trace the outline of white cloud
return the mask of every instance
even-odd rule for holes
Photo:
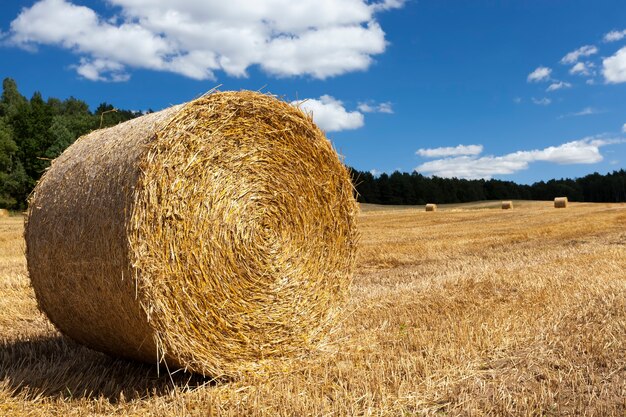
[[[371,55],[382,53],[385,49],[384,33],[377,23],[373,22],[364,27],[356,25],[352,26],[333,27],[310,30],[297,37],[287,36],[281,36],[274,39],[267,44],[267,49],[259,59],[259,65],[269,73],[280,76],[294,76],[306,74],[321,79],[349,72],[367,69],[372,61]]]
[[[83,58],[77,68],[80,75],[92,80],[102,80],[111,79],[119,81],[125,65],[144,68],[149,67],[163,67],[164,63],[158,56],[167,53],[169,46],[166,40],[135,23],[125,23],[119,26],[114,26],[107,22],[102,22],[93,10],[86,7],[73,5],[62,0],[43,0],[24,10],[11,24],[10,43],[33,47],[38,44],[54,44],[73,50],[82,55],[90,55],[93,59]]]
[[[393,114],[394,112],[392,106],[390,102],[385,102],[387,103],[380,103],[378,106],[378,110],[380,113]]]
[[[593,45],[585,45],[576,50],[571,52],[567,54],[559,61],[563,64],[572,64],[578,61],[580,57],[586,57],[597,53],[598,49]]]
[[[447,157],[451,156],[470,155],[477,155],[481,153],[483,149],[483,145],[459,145],[455,147],[443,147],[422,149],[418,149],[415,154],[428,158]]]
[[[604,35],[606,36],[602,39],[606,42],[611,42],[618,41],[626,37],[626,30],[618,31],[614,30]]]
[[[101,59],[96,59],[91,61],[84,58],[80,60],[80,65],[76,66],[77,73],[87,79],[94,81],[101,81],[122,82],[126,81],[131,77],[124,71],[124,67],[119,63]]]
[[[375,3],[371,6],[373,6],[375,10],[387,10],[401,8],[406,2],[406,0],[384,0],[381,2]]]
[[[533,103],[539,105],[547,106],[547,105],[551,104],[552,100],[546,97],[539,99],[533,97],[532,100]]]
[[[391,102],[375,103],[371,101],[366,102],[360,102],[357,107],[361,112],[366,113],[381,113],[392,114],[394,113],[393,108]]]
[[[302,101],[292,102],[292,104],[311,114],[316,124],[322,129],[327,132],[333,132],[345,130],[350,130],[359,128],[364,125],[364,118],[363,114],[357,111],[347,111],[342,102],[329,95],[324,95],[317,99],[307,99]]]
[[[519,104],[522,102],[522,98],[520,97],[516,97],[513,99],[514,103]]]
[[[572,67],[569,71],[570,74],[575,75],[577,74],[580,75],[588,76],[593,74],[595,72],[591,69],[595,67],[595,64],[591,62],[579,62],[572,66]]]
[[[598,113],[598,111],[590,107],[587,107],[582,110],[578,112],[572,114],[572,116],[582,116],[596,114]]]
[[[547,81],[550,79],[550,75],[552,71],[549,67],[543,67],[539,66],[541,67],[536,68],[533,72],[528,75],[527,80],[529,82],[536,82]]]
[[[612,56],[604,59],[603,62],[603,73],[606,83],[619,83],[626,82],[626,47],[624,47],[619,50]]]
[[[495,175],[501,175],[512,174],[516,172],[527,168],[529,164],[525,161],[518,161],[513,158],[488,156],[479,158],[466,156],[452,158],[440,159],[424,163],[415,168],[417,172],[444,177],[452,178],[451,177],[471,179],[476,179],[483,178],[487,179],[491,178]]]
[[[353,71],[367,70],[375,56],[386,50],[385,34],[377,21],[377,13],[404,6],[404,0],[384,0],[373,4],[365,0],[262,0],[232,0],[225,2],[218,0],[107,0],[111,5],[119,7],[120,14],[112,17],[99,15],[90,8],[74,4],[67,0],[40,0],[29,8],[24,8],[11,24],[8,41],[14,45],[32,49],[39,45],[52,45],[73,51],[82,59],[76,69],[86,78],[97,80],[120,78],[127,68],[141,68],[172,72],[196,79],[213,79],[217,70],[232,76],[246,76],[249,67],[258,66],[268,73],[278,76],[296,76],[307,75],[321,79]]]
[[[568,117],[577,117],[591,115],[601,113],[603,112],[591,107],[586,107],[580,111],[566,114],[559,117],[559,119],[562,119]]]
[[[540,150],[520,151],[500,156],[461,156],[434,160],[426,162],[415,168],[419,172],[445,177],[452,177],[473,179],[482,178],[488,179],[496,175],[508,175],[528,168],[529,164],[540,161],[561,164],[592,164],[604,160],[598,148],[611,144],[624,143],[623,139],[608,139],[586,138],[581,140],[569,142],[558,146],[551,146]]]
[[[622,127],[622,132],[625,133],[626,133],[626,122]]]
[[[585,108],[578,112],[574,113],[572,113],[572,116],[588,116],[591,114],[595,114],[599,112],[591,107],[585,107]]]
[[[571,84],[567,82],[558,81],[558,82],[553,83],[545,90],[548,92],[550,92],[565,88],[570,88],[571,86]]]

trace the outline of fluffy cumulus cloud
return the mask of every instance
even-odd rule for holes
[[[550,68],[540,66],[528,75],[527,80],[529,82],[537,82],[546,81],[550,80],[550,75],[552,71]]]
[[[603,76],[603,81],[607,84],[616,84],[626,82],[626,46],[623,46],[611,55],[607,56],[603,56],[599,55],[600,49],[594,45],[585,45],[568,53],[560,59],[560,63],[569,66],[569,74],[585,77],[585,83],[588,85],[596,85],[600,80],[598,76]],[[546,91],[549,92],[571,87],[570,83],[556,79],[551,68],[543,66],[540,66],[527,76],[528,83],[549,82],[550,84]],[[603,38],[604,43],[620,41],[626,38],[626,29],[622,30],[613,30],[605,34]],[[537,104],[550,104],[546,100],[532,100]]]
[[[53,45],[73,51],[81,57],[76,70],[87,79],[120,81],[128,78],[127,68],[141,68],[172,72],[196,79],[213,79],[217,70],[232,76],[246,76],[248,68],[256,65],[274,76],[291,76],[308,75],[320,79],[369,68],[375,55],[383,53],[386,47],[385,33],[377,21],[377,13],[403,6],[405,0],[385,0],[377,2],[362,0],[258,0],[251,2],[244,0],[183,0],[106,0],[118,14],[106,17],[97,14],[93,9],[64,0],[39,0],[29,8],[25,8],[11,23],[7,42],[33,50],[38,45]]]
[[[78,74],[89,80],[98,81],[106,81],[121,82],[126,81],[130,78],[129,74],[124,71],[124,66],[116,62],[102,59],[96,59],[92,61],[83,58],[80,60],[80,64],[75,67]],[[109,74],[106,77],[101,74]]]
[[[371,101],[366,102],[360,102],[357,107],[359,111],[366,113],[381,113],[392,114],[394,113],[393,108],[391,102],[386,102],[378,103]]]
[[[578,49],[567,54],[559,61],[563,64],[572,64],[578,61],[582,57],[587,57],[591,55],[596,54],[598,51],[597,47],[590,45],[586,45],[579,48]]]
[[[594,72],[593,69],[596,65],[592,62],[577,62],[569,71],[570,74],[575,75],[579,75],[588,76],[593,75]]]
[[[463,145],[461,144],[455,147],[444,147],[420,149],[416,150],[416,154],[420,156],[430,158],[445,157],[467,155],[479,155],[483,150],[483,145]]]
[[[406,0],[385,0],[377,3],[375,3],[371,6],[376,10],[384,10],[397,9],[403,7],[404,4]]]
[[[626,30],[618,31],[614,30],[610,32],[606,34],[605,34],[604,38],[603,38],[605,42],[613,42],[618,41],[626,37]]]
[[[626,82],[626,47],[623,47],[614,54],[614,55],[604,59],[602,63],[603,65],[603,70],[602,70],[606,83],[621,83]]]
[[[452,177],[473,179],[482,178],[488,179],[496,175],[509,175],[528,168],[529,164],[540,161],[561,164],[592,164],[602,161],[603,157],[600,152],[600,147],[625,142],[621,139],[589,138],[565,143],[558,146],[551,146],[540,150],[520,151],[500,156],[490,156],[467,155],[437,159],[426,162],[415,168],[418,172],[445,177]]]
[[[292,104],[311,114],[315,122],[319,127],[327,132],[335,132],[345,130],[350,130],[359,128],[364,125],[364,118],[363,114],[357,111],[347,111],[342,102],[329,95],[324,95],[317,99],[310,99],[294,102]]]
[[[549,86],[546,90],[547,92],[551,92],[566,88],[570,88],[571,84],[567,82],[560,81],[550,84]]]

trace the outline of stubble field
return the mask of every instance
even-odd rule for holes
[[[237,381],[216,383],[199,377],[158,372],[154,366],[113,359],[77,345],[60,335],[39,311],[26,272],[22,218],[0,219],[0,416],[95,415],[145,416],[265,415],[294,416],[380,415],[521,416],[626,416],[626,204],[573,204],[566,209],[553,209],[550,202],[515,202],[515,209],[504,211],[489,203],[454,206],[431,214],[418,209],[399,209],[365,206],[360,217],[361,241],[358,266],[345,319],[333,334],[333,343],[308,359],[278,364],[276,374],[253,376]]]

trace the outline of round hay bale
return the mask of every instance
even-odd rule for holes
[[[511,201],[502,201],[501,206],[501,207],[503,210],[512,209],[513,207],[513,202]]]
[[[557,208],[567,208],[568,202],[568,198],[566,197],[556,197],[554,201],[554,207]]]
[[[169,369],[182,368],[214,377],[235,376],[269,366],[274,358],[304,354],[324,341],[345,299],[355,262],[357,207],[349,174],[323,133],[313,123],[310,115],[269,95],[243,91],[215,93],[81,137],[53,162],[32,193],[25,232],[28,268],[39,305],[61,332],[81,343],[102,352],[148,362],[165,362]]]
[[[6,209],[0,209],[0,218],[5,217],[9,217],[9,211]]]
[[[437,205],[435,204],[429,203],[431,204],[426,204],[425,209],[425,211],[430,212],[438,211],[437,210]]]

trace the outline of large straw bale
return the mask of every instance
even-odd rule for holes
[[[567,208],[568,202],[568,198],[566,197],[556,197],[554,200],[554,207],[557,208]]]
[[[501,206],[501,207],[503,210],[512,209],[513,207],[513,202],[511,201],[502,201]]]
[[[432,203],[428,203],[430,204],[426,204],[425,209],[426,210],[424,211],[431,212],[437,211],[437,205]]]
[[[219,92],[83,136],[52,163],[32,194],[25,232],[29,272],[40,308],[63,333],[83,344],[106,353],[151,362],[165,362],[169,369],[182,368],[212,376],[235,376],[269,366],[273,358],[303,354],[324,342],[345,298],[355,262],[357,206],[348,173],[325,136],[304,112],[271,96],[252,92]]]
[[[6,209],[0,209],[0,218],[3,217],[9,217],[9,211]]]

